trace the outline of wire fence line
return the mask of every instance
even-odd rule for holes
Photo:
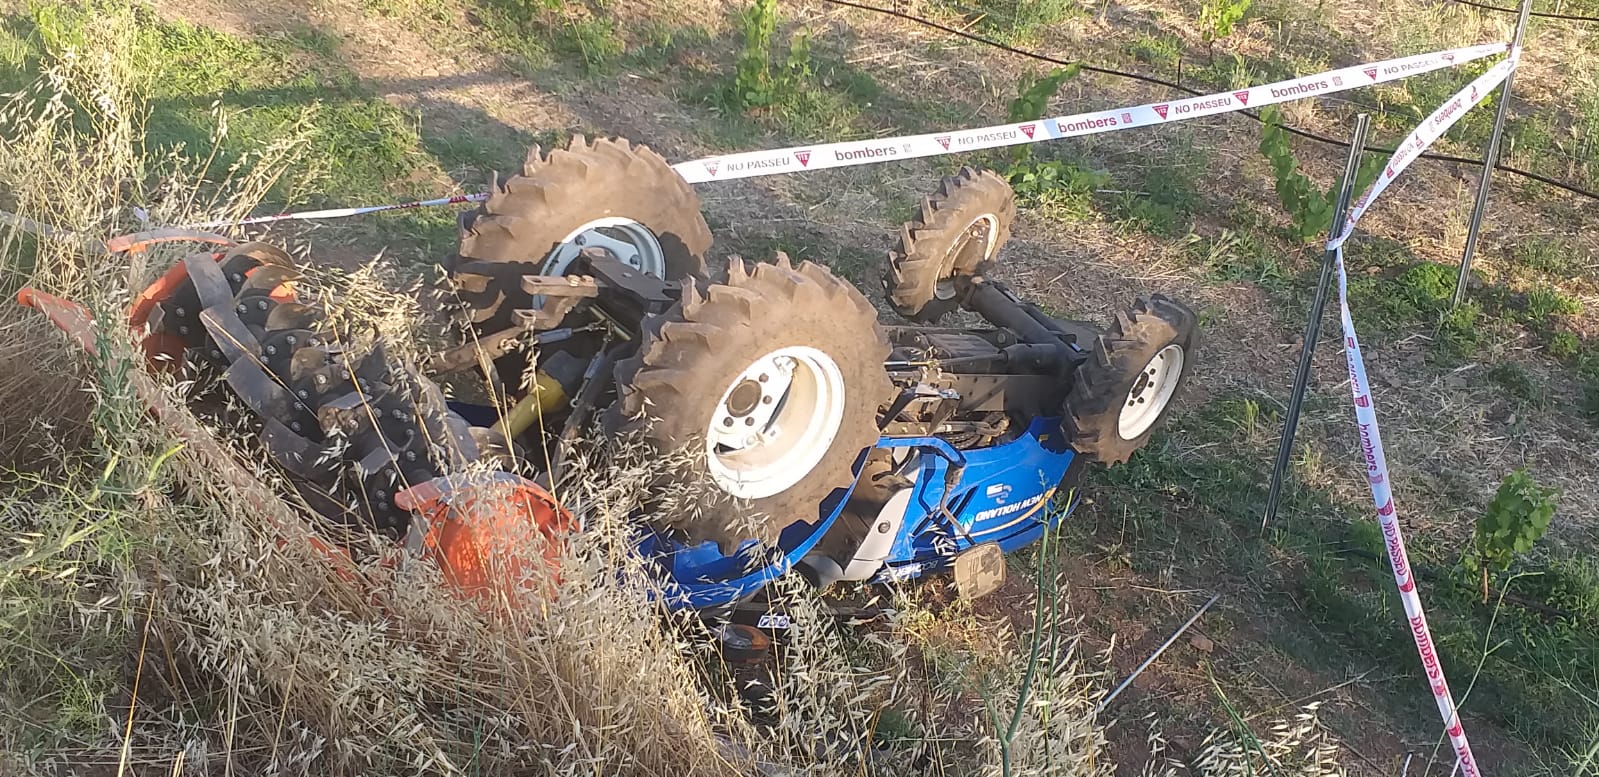
[[[1205,93],[1177,82],[1149,75],[1072,60],[1068,60],[1012,46],[993,39],[901,10],[847,0],[820,0],[824,3],[891,16],[1019,56],[1060,66],[1075,66],[1085,71],[1157,85],[1192,96],[1201,96]],[[1542,183],[1582,197],[1599,200],[1599,193],[1576,184],[1496,161],[1493,169]],[[1348,148],[1349,142],[1283,123],[1284,130],[1298,137],[1329,145]],[[1426,160],[1481,166],[1484,161],[1453,155],[1430,152],[1419,157]],[[1395,152],[1394,148],[1366,144],[1362,149],[1367,152],[1389,155]],[[1235,112],[1258,122],[1263,121],[1258,112],[1249,110]]]

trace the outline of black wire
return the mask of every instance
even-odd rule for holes
[[[1599,17],[1589,17],[1545,12],[1531,11],[1530,16],[1569,21],[1599,23]],[[1519,9],[1495,6],[1477,2],[1473,0],[1447,0],[1447,1],[1480,9],[1513,14],[1519,14]]]
[[[1165,87],[1193,96],[1201,96],[1205,93],[1165,79],[1062,59],[1010,46],[992,39],[894,9],[880,7],[844,0],[820,0],[824,3],[892,16],[1020,56],[1063,66],[1074,66],[1086,71],[1144,82]],[[1524,177],[1582,196],[1599,200],[1599,194],[1572,184],[1498,162],[1493,169]],[[1348,148],[1348,142],[1284,124],[1281,128],[1293,135],[1325,144]],[[1483,161],[1450,155],[1428,152],[1421,155],[1421,159],[1481,166]],[[1396,149],[1366,144],[1363,151],[1391,155]],[[1257,122],[1263,122],[1257,111],[1244,110],[1237,112]]]

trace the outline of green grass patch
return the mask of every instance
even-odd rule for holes
[[[1072,19],[1086,17],[1089,12],[1072,0],[936,0],[931,6],[947,14],[960,17],[974,32],[1010,44],[1034,43],[1040,40],[1050,27]]]
[[[218,179],[259,149],[287,138],[300,138],[307,145],[298,165],[286,171],[269,198],[279,202],[302,199],[312,202],[381,199],[425,190],[411,179],[432,163],[423,149],[417,118],[360,89],[351,73],[318,57],[331,46],[328,34],[306,27],[278,39],[248,40],[179,21],[161,20],[148,10],[137,10],[134,66],[147,77],[150,111],[145,127],[147,149],[156,156],[175,152],[199,163],[209,159],[207,178]],[[23,59],[36,70],[46,52],[63,52],[74,49],[90,11],[61,6],[37,6],[28,17],[10,17],[8,26],[30,49]]]
[[[1486,314],[1482,295],[1451,308],[1457,273],[1455,268],[1424,261],[1411,261],[1394,266],[1384,264],[1409,257],[1409,252],[1396,244],[1371,251],[1363,249],[1349,253],[1350,259],[1358,255],[1364,267],[1352,267],[1348,286],[1353,314],[1361,331],[1388,336],[1407,334],[1419,328],[1429,330],[1439,353],[1454,358],[1462,357],[1480,344],[1486,326],[1494,323],[1493,317]],[[1378,270],[1377,274],[1367,274],[1367,268]]]
[[[1188,243],[1190,252],[1204,269],[1207,277],[1214,281],[1225,283],[1248,282],[1275,293],[1284,293],[1291,290],[1293,270],[1284,263],[1285,256],[1281,249],[1268,243],[1266,238],[1254,231],[1235,232],[1224,229],[1220,234],[1210,237],[1193,236]]]
[[[1022,205],[1041,211],[1046,217],[1069,222],[1088,221],[1100,217],[1120,227],[1174,239],[1188,234],[1203,200],[1198,188],[1198,175],[1207,162],[1204,156],[1184,143],[1166,151],[1135,154],[1111,153],[1103,157],[1084,157],[1061,148],[1040,149],[1022,159],[1005,163],[1010,181]]]
[[[1143,63],[1155,65],[1162,68],[1175,68],[1180,62],[1184,49],[1183,41],[1178,37],[1167,34],[1156,35],[1140,34],[1126,45],[1125,51],[1136,60]]]
[[[1511,259],[1512,271],[1521,270],[1546,278],[1560,280],[1572,277],[1582,269],[1573,247],[1561,240],[1545,238],[1532,238],[1517,243],[1511,251]]]
[[[1503,363],[1490,368],[1486,374],[1489,380],[1502,388],[1511,396],[1534,407],[1546,407],[1549,398],[1548,387],[1541,381],[1519,365],[1511,363]]]

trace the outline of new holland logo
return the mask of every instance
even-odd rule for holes
[[[946,135],[942,136],[936,136],[935,139],[946,151],[950,149],[951,136]]]
[[[1006,501],[1012,490],[1012,485],[1004,483],[997,483],[987,487],[985,491],[985,496],[1002,504]]]
[[[1028,508],[1043,501],[1044,495],[1040,494],[1028,498],[1018,502],[981,511],[974,516],[974,523],[982,522],[998,518],[1007,517],[1019,513]]]
[[[1244,90],[1242,91],[1234,92],[1233,95],[1242,104],[1247,106],[1250,95],[1250,90]]]
[[[703,165],[709,175],[714,176],[716,175],[720,165],[719,160],[708,160],[703,163]]]
[[[1154,111],[1158,114],[1163,121],[1167,118],[1169,109],[1169,104],[1158,104],[1153,106],[1152,105]]]
[[[811,151],[807,150],[794,151],[794,155],[803,167],[808,166],[808,162],[811,156]]]
[[[1376,68],[1365,68],[1362,72],[1375,82],[1378,72]]]
[[[1030,123],[1028,124],[1023,124],[1018,127],[1029,139],[1033,139],[1036,125]]]

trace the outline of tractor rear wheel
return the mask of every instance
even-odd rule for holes
[[[736,256],[730,263],[728,283],[709,286],[703,294],[690,285],[678,307],[646,321],[644,341],[636,355],[619,363],[615,371],[619,397],[612,420],[624,430],[636,430],[648,446],[667,461],[655,513],[660,527],[679,530],[695,542],[714,541],[728,554],[746,539],[774,543],[783,529],[799,521],[815,523],[822,500],[853,481],[852,469],[862,452],[878,440],[877,409],[891,398],[892,387],[883,363],[891,349],[873,307],[854,286],[820,266],[806,261],[795,268],[781,252],[775,264],[756,264],[751,272]]]
[[[1171,403],[1192,370],[1198,337],[1195,314],[1185,305],[1159,294],[1139,299],[1094,341],[1089,361],[1079,368],[1067,401],[1068,410],[1077,432],[1072,447],[1092,460],[1107,464],[1123,463],[1147,442],[1155,425],[1165,417]]]
[[[901,315],[918,322],[934,322],[960,307],[957,278],[990,271],[1009,235],[1016,213],[1014,194],[1008,183],[996,173],[968,168],[944,179],[936,193],[923,199],[919,217],[902,225],[898,244],[891,250],[885,276],[885,288],[889,301]]]
[[[532,297],[521,288],[521,276],[530,274],[561,275],[583,247],[605,247],[626,264],[671,282],[702,275],[712,238],[693,188],[656,152],[623,139],[598,139],[591,143],[576,135],[566,148],[545,154],[536,146],[529,150],[521,175],[496,182],[489,197],[476,211],[463,214],[459,254],[445,261],[478,333],[495,333],[514,325],[513,311],[532,307]]]

